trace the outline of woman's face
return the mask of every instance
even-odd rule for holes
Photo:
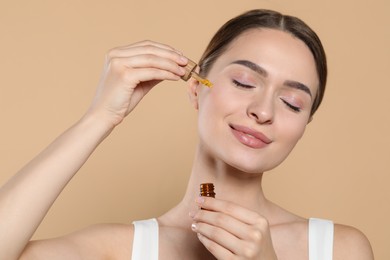
[[[214,85],[211,89],[200,86],[196,87],[196,105],[199,111],[199,123],[200,149],[207,156],[218,161],[222,161],[244,172],[253,173],[263,172],[274,168],[286,158],[303,134],[306,126],[310,119],[311,107],[317,92],[318,80],[314,59],[308,47],[300,40],[285,32],[271,29],[252,29],[239,36],[217,60],[210,71],[207,77]]]

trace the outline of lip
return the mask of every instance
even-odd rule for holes
[[[235,136],[238,141],[247,146],[256,149],[260,149],[265,147],[269,144],[272,143],[272,140],[262,133],[251,128],[245,126],[229,124],[230,127],[234,136]]]

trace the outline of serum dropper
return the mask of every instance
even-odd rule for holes
[[[207,79],[201,77],[195,70],[197,66],[197,64],[193,61],[189,59],[188,58],[188,62],[186,66],[185,67],[186,72],[184,76],[180,77],[185,81],[189,81],[187,80],[192,77],[202,84],[210,88],[212,87],[212,83]]]

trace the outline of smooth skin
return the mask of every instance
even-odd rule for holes
[[[182,201],[175,207],[158,218],[160,229],[160,259],[307,259],[307,220],[284,210],[266,199],[261,186],[263,172],[275,167],[285,159],[303,134],[306,125],[310,120],[310,110],[313,99],[309,94],[291,86],[290,82],[298,82],[308,87],[313,97],[317,90],[317,79],[313,58],[307,47],[300,41],[285,32],[263,29],[248,31],[235,40],[229,49],[216,62],[208,76],[214,87],[209,89],[192,80],[189,85],[189,95],[191,103],[198,112],[199,141],[187,190]],[[96,95],[90,108],[82,118],[4,185],[0,191],[0,230],[6,230],[0,233],[0,259],[100,259],[131,259],[133,232],[133,225],[107,224],[96,225],[59,238],[29,242],[39,224],[62,190],[94,150],[133,109],[147,92],[162,80],[179,80],[187,60],[179,52],[168,46],[148,41],[110,50]],[[334,259],[373,260],[371,247],[365,236],[356,229],[341,225],[335,225]],[[213,182],[217,190],[217,199],[197,197],[200,182]],[[260,141],[250,135],[234,132],[238,126],[260,132],[271,141],[260,148],[252,147]],[[266,73],[258,73],[247,67],[233,62],[239,60],[247,60],[262,67]],[[29,218],[24,218],[28,211]]]

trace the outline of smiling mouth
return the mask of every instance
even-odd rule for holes
[[[262,133],[253,129],[243,126],[229,124],[231,125],[229,125],[232,130],[233,134],[239,142],[249,147],[257,149],[262,148],[266,146],[271,143],[272,143],[272,140]]]

